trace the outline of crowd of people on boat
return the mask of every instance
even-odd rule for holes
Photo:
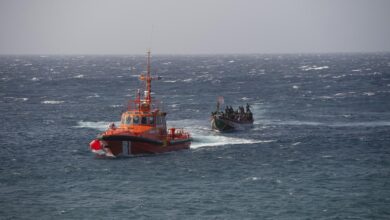
[[[219,111],[219,104],[217,104],[217,111],[213,112],[212,111],[212,116],[216,116],[218,115],[223,118],[229,120],[237,121],[238,122],[253,121],[253,115],[250,109],[250,106],[247,102],[246,106],[246,110],[243,106],[239,106],[235,111],[232,106],[225,106],[225,110],[223,111]]]

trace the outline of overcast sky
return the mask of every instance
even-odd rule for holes
[[[390,51],[390,0],[0,0],[0,54],[143,54],[147,48],[151,47],[154,53],[163,54],[246,53],[290,53],[345,52],[365,52]]]

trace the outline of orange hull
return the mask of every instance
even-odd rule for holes
[[[165,144],[167,145],[161,144],[157,144],[144,142],[134,141],[107,141],[107,147],[115,157],[118,156],[124,156],[142,154],[151,154],[162,153],[187,149],[191,148],[190,147],[191,139],[187,139],[180,142]]]
[[[189,134],[185,133],[174,133],[163,135],[152,135],[144,134],[142,135],[121,129],[117,129],[111,130],[105,132],[92,142],[91,143],[91,147],[92,151],[100,156],[105,156],[112,157],[133,155],[142,154],[148,154],[163,153],[173,151],[181,150],[190,148],[191,138]]]

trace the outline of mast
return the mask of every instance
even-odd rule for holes
[[[151,84],[152,80],[156,79],[159,80],[160,78],[161,77],[157,77],[153,78],[151,75],[151,53],[150,48],[147,52],[147,69],[146,76],[143,74],[141,74],[139,78],[141,81],[145,81],[146,85],[146,87],[144,93],[144,98],[142,101],[142,111],[150,111],[152,103],[151,88]]]
[[[146,85],[146,89],[147,93],[145,99],[146,97],[146,102],[149,104],[151,104],[152,99],[151,98],[151,80],[152,82],[151,73],[151,58],[150,54],[151,54],[150,48],[147,53],[147,68]]]

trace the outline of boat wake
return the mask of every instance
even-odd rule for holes
[[[109,126],[110,122],[103,121],[93,122],[83,121],[79,121],[77,126],[73,126],[76,128],[88,128],[95,129],[100,131],[104,131],[107,130],[108,126]],[[113,122],[118,125],[121,122]]]
[[[306,121],[286,120],[287,121],[277,120],[260,120],[255,122],[255,125],[276,125],[297,126],[315,126],[336,127],[377,127],[390,126],[390,121],[374,121],[346,122],[326,122]]]
[[[202,120],[193,120],[188,119],[182,120],[170,121],[169,126],[179,127],[184,128],[192,134],[193,140],[191,144],[191,149],[195,149],[203,147],[207,147],[228,145],[247,144],[266,143],[275,142],[275,140],[262,140],[242,138],[224,136],[224,135],[212,131],[208,120],[200,121]]]
[[[250,144],[265,143],[275,142],[275,140],[258,140],[250,139],[238,138],[228,137],[220,135],[201,135],[195,133],[195,132],[191,132],[193,133],[193,141],[191,144],[191,149],[195,149],[203,147],[223,146],[224,145]]]

